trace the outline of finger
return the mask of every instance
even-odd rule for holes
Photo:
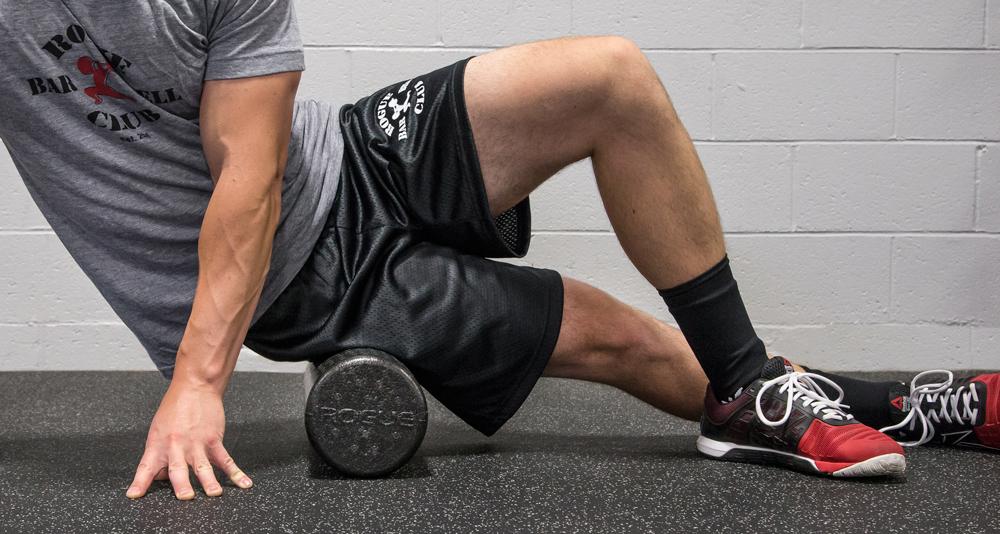
[[[217,480],[212,465],[207,457],[203,452],[195,455],[192,465],[194,472],[205,492],[207,496],[214,497],[222,495],[223,489]]]
[[[154,480],[160,481],[164,480],[168,480],[168,476],[167,467],[165,466],[160,469],[160,470],[154,478]]]
[[[237,466],[235,462],[226,450],[220,440],[209,444],[208,455],[213,464],[220,468],[230,479],[233,483],[242,488],[250,488],[253,484],[251,479]]]
[[[168,476],[170,480],[176,496],[179,500],[190,500],[194,498],[195,494],[190,481],[188,465],[184,453],[178,444],[171,448],[169,455],[168,468]]]
[[[126,496],[131,499],[136,499],[145,495],[155,477],[160,470],[159,467],[163,464],[162,460],[157,461],[156,455],[147,451],[143,456],[137,468],[134,478],[127,491]]]

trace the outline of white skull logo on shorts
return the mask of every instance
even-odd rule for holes
[[[395,138],[400,141],[410,138],[411,123],[415,117],[420,115],[424,109],[426,90],[423,80],[418,80],[411,86],[412,79],[402,83],[397,90],[387,92],[380,101],[376,109],[376,117],[379,125],[390,139]]]

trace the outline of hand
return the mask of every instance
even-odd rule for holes
[[[215,390],[174,381],[167,390],[151,423],[143,455],[132,483],[127,492],[127,497],[135,499],[145,495],[153,480],[170,479],[176,497],[181,500],[191,500],[196,496],[189,477],[189,466],[194,469],[195,474],[207,496],[220,496],[223,490],[216,478],[213,465],[219,467],[238,487],[247,488],[252,487],[252,481],[239,468],[223,446],[225,418],[221,393]]]

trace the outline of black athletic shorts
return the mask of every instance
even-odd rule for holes
[[[474,428],[491,436],[519,409],[545,367],[558,339],[563,309],[563,282],[557,271],[513,265],[485,258],[524,257],[530,242],[530,211],[528,198],[495,219],[491,215],[464,99],[464,73],[468,58],[447,67],[393,85],[340,109],[339,119],[346,144],[341,176],[330,217],[310,258],[291,283],[249,331],[244,345],[272,360],[321,362],[334,353],[356,347],[378,348],[397,356],[435,398]]]

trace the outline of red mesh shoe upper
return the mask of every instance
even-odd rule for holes
[[[903,454],[903,448],[888,436],[863,424],[831,425],[818,419],[813,421],[801,439],[798,446],[800,454],[818,461],[853,463],[862,461],[881,455],[894,453]]]

